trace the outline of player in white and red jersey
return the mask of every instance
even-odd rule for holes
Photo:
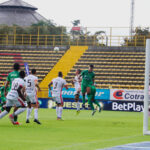
[[[36,124],[41,124],[38,119],[38,112],[39,104],[37,96],[37,87],[40,91],[40,88],[38,84],[38,77],[36,75],[36,69],[32,69],[31,72],[31,74],[26,77],[25,78],[26,88],[27,100],[28,104],[27,113],[26,123],[29,123],[29,117],[31,113],[32,109],[31,109],[33,106],[34,110],[34,122],[38,123]]]
[[[77,114],[81,113],[80,112],[80,106],[79,99],[81,91],[81,84],[82,78],[80,74],[81,74],[81,70],[79,69],[76,70],[76,75],[73,81],[72,80],[72,84],[74,84],[75,90],[75,99],[77,110]]]
[[[63,87],[65,87],[67,90],[68,88],[66,81],[62,78],[63,76],[62,72],[58,72],[58,77],[53,79],[50,83],[49,86],[50,91],[51,89],[51,85],[53,85],[52,95],[52,99],[56,102],[56,108],[57,120],[61,120],[62,118],[63,103],[62,92]]]
[[[17,78],[13,80],[11,88],[6,97],[6,110],[4,111],[0,114],[0,118],[2,118],[10,112],[11,108],[15,106],[16,108],[20,108],[20,109],[19,109],[9,116],[9,119],[10,117],[12,123],[15,124],[14,119],[14,117],[20,114],[26,110],[26,107],[24,103],[25,99],[25,94],[24,96],[25,90],[25,83],[24,81],[25,73],[24,71],[20,71],[19,74],[19,78]],[[19,107],[23,107],[21,108]]]

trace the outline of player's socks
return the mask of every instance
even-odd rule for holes
[[[33,108],[32,106],[30,109],[30,115],[31,115]],[[29,117],[30,119],[30,116]]]
[[[88,103],[90,106],[93,111],[94,109],[94,108],[92,100],[92,95],[88,94],[87,97],[88,95]]]
[[[15,116],[16,116],[22,113],[27,109],[25,108],[21,108],[19,109],[12,114]]]
[[[38,108],[35,108],[34,111],[34,119],[37,119],[38,121]]]
[[[94,102],[99,108],[99,112],[101,112],[101,107],[98,101],[96,100],[94,100]]]
[[[14,123],[14,117],[12,113],[11,115],[10,113],[9,118],[12,123],[13,125]]]
[[[14,116],[14,122],[17,122],[18,116]]]
[[[31,112],[32,111],[31,108],[27,108],[27,112],[26,119],[29,120]]]
[[[38,108],[35,108],[34,111],[34,122],[38,123],[36,124],[41,124],[41,123],[38,119]]]
[[[59,107],[59,118],[62,118],[62,113],[63,107]]]
[[[4,117],[4,116],[8,114],[9,113],[5,110],[1,113],[0,114],[0,119]]]
[[[82,102],[85,106],[85,95],[82,95]]]
[[[5,109],[2,107],[0,111],[1,112],[3,112]]]
[[[56,114],[58,118],[59,115],[59,107],[56,106]]]
[[[77,111],[80,111],[80,103],[78,102],[76,102]]]

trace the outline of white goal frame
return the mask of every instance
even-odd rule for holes
[[[147,39],[146,42],[145,57],[145,78],[144,93],[144,111],[143,116],[144,114],[143,119],[143,134],[146,135],[150,135],[150,132],[148,128],[148,123],[149,117],[148,112],[149,114],[148,110],[149,111],[148,109],[149,105],[148,107],[149,103],[149,81],[150,65],[150,39]]]

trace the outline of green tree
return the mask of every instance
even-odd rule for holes
[[[145,46],[145,43],[146,39],[150,37],[150,35],[149,28],[147,27],[143,28],[141,27],[137,27],[134,32],[135,32],[134,36],[129,38],[125,38],[124,41],[123,47],[124,46]]]

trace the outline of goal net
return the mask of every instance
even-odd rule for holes
[[[149,124],[149,80],[150,64],[150,39],[148,39],[146,40],[146,44],[145,59],[145,78],[144,93],[144,111],[143,115],[144,113],[143,122],[143,134],[146,135],[150,135]]]

